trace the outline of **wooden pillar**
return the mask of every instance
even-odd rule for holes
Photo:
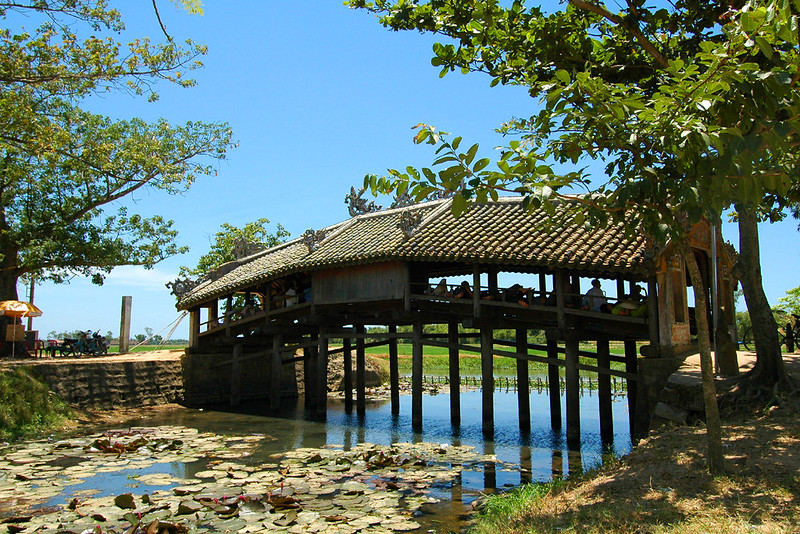
[[[610,374],[598,373],[598,389],[599,411],[601,442],[606,449],[613,444],[613,419],[612,402],[611,379]],[[606,370],[610,370],[610,349],[608,339],[597,340],[597,366],[601,369]]]
[[[480,269],[478,265],[473,265],[473,314],[475,318],[480,317]]]
[[[303,349],[304,355],[303,365],[304,379],[304,407],[307,417],[312,416],[315,410],[316,398],[316,374],[317,358],[318,352],[317,347],[308,347]]]
[[[484,461],[484,488],[485,492],[494,492],[497,486],[496,464],[493,460]],[[490,457],[495,455],[495,447],[493,441],[490,440],[485,442],[484,447],[484,454]]]
[[[563,270],[557,270],[554,275],[554,289],[556,292],[556,300],[558,328],[562,331],[561,336],[566,328],[566,317],[565,313],[566,303],[566,294],[569,290],[568,276]]]
[[[352,413],[353,407],[353,387],[352,364],[351,342],[350,338],[343,338],[343,363],[345,408],[345,412],[348,414]]]
[[[210,328],[218,326],[218,321],[219,317],[218,312],[218,300],[215,299],[209,304],[208,309],[208,328]]]
[[[628,379],[626,384],[627,388],[629,408],[629,417],[631,434],[632,438],[636,432],[636,417],[637,383],[635,379]],[[638,370],[637,359],[637,350],[635,340],[625,340],[624,343],[626,372],[636,376]]]
[[[191,349],[195,349],[199,347],[200,320],[200,309],[194,309],[189,311],[189,346]],[[129,318],[127,328],[121,328],[120,343],[125,343],[124,349],[127,354],[128,350],[128,345],[130,337],[130,325]],[[123,299],[123,310],[125,306],[125,302]],[[121,346],[120,351],[124,348]]]
[[[489,328],[481,328],[481,360],[482,382],[482,430],[485,438],[490,439],[494,434],[494,418],[493,401],[494,387],[493,364],[493,329]]]
[[[327,412],[327,380],[328,362],[329,356],[328,351],[329,340],[326,332],[321,329],[319,333],[318,344],[317,366],[316,371],[316,387],[317,391],[316,396],[316,414],[318,419],[325,419]]]
[[[423,368],[422,323],[415,323],[413,326],[412,351],[412,428],[414,432],[422,432],[422,406],[423,394],[422,390]]]
[[[240,359],[243,352],[243,343],[236,343],[233,348],[232,354],[231,371],[231,379],[230,402],[230,406],[239,406],[241,399],[241,364]]]
[[[498,271],[496,267],[490,267],[487,272],[487,283],[490,294],[495,295],[499,292],[498,280]]]
[[[226,304],[225,316],[226,336],[229,337],[231,336],[232,308],[233,304],[233,296],[231,295],[227,297]]]
[[[520,484],[530,484],[532,481],[532,467],[531,448],[526,445],[520,447]]]
[[[355,329],[358,336],[356,339],[356,408],[357,414],[361,417],[365,416],[366,408],[366,370],[365,347],[365,338],[363,337],[365,330],[364,325],[357,325]]]
[[[562,423],[560,393],[560,386],[559,365],[555,363],[548,363],[548,380],[551,426],[554,430],[558,430],[562,428]],[[559,360],[558,344],[555,338],[551,339],[548,335],[547,342],[547,355],[549,360]]]
[[[539,272],[539,285],[540,295],[542,299],[543,304],[547,297],[547,276],[545,272]]]
[[[389,342],[389,357],[390,379],[391,412],[393,416],[398,416],[400,407],[399,396],[399,372],[398,349],[398,340],[395,336],[397,332],[397,325],[390,325],[388,331],[390,335]]]
[[[460,377],[458,324],[455,320],[448,323],[449,376],[450,388],[450,410],[451,426],[459,426],[461,422],[460,407]]]
[[[277,334],[273,336],[273,347],[271,359],[270,406],[271,413],[276,413],[279,411],[280,403],[282,364],[282,357],[283,339],[281,334]]]
[[[518,356],[516,363],[518,391],[518,403],[519,425],[521,430],[525,432],[530,431],[531,426],[529,382],[529,366],[527,358],[528,354],[527,341],[527,329],[516,329],[516,349]]]
[[[620,299],[625,295],[628,293],[625,291],[625,281],[622,279],[618,279],[616,280],[617,290],[617,297]]]
[[[648,324],[648,335],[650,347],[647,356],[652,357],[656,357],[660,356],[659,323],[658,298],[658,286],[655,275],[648,279],[648,294],[647,298],[648,310],[648,314],[647,318]]]
[[[575,338],[571,337],[565,341],[565,372],[566,394],[566,412],[567,444],[570,449],[578,449],[580,442],[580,395],[578,361],[579,355],[579,341]]]

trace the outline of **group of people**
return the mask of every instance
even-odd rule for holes
[[[584,296],[580,304],[581,309],[597,312],[638,317],[646,316],[648,308],[642,288],[638,285],[633,285],[630,294],[621,296],[615,304],[610,303],[597,278],[591,281],[591,287]],[[480,291],[479,298],[483,300],[500,300],[528,307],[532,304],[549,305],[556,305],[555,291],[548,296],[535,297],[535,292],[530,288],[526,288],[519,284],[515,284],[502,292],[489,290]],[[473,299],[473,290],[467,281],[463,281],[451,291],[444,277],[430,292],[433,296],[460,299]],[[573,302],[571,307],[578,308],[577,302]]]

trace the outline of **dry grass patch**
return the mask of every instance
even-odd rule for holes
[[[641,443],[630,455],[598,470],[565,481],[547,485],[527,498],[520,496],[510,510],[491,501],[475,530],[479,533],[590,532],[656,533],[800,532],[800,417],[796,408],[773,411],[755,418],[726,424],[723,430],[728,471],[724,476],[711,477],[707,469],[705,459],[706,438],[704,428],[681,427],[662,430]]]

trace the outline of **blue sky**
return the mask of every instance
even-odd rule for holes
[[[209,47],[203,69],[193,72],[198,86],[188,89],[162,85],[158,103],[117,93],[95,98],[85,106],[93,111],[121,118],[140,117],[150,120],[229,122],[240,145],[218,164],[218,176],[201,178],[186,195],[174,196],[143,192],[123,204],[144,215],[160,214],[175,221],[180,243],[190,247],[190,253],[166,260],[150,270],[128,267],[115,269],[101,288],[77,277],[69,285],[37,285],[34,300],[45,313],[33,323],[43,339],[51,331],[86,329],[119,332],[121,296],[133,296],[132,333],[140,333],[148,326],[158,333],[178,316],[165,283],[175,278],[181,265],[194,266],[223,222],[241,226],[262,216],[282,225],[295,237],[309,228],[321,228],[349,217],[343,200],[352,185],[359,185],[366,173],[382,173],[387,168],[430,165],[432,150],[412,144],[412,126],[424,122],[463,136],[466,142],[480,142],[486,156],[504,140],[493,130],[508,118],[532,114],[536,104],[521,87],[489,87],[489,78],[478,74],[438,76],[438,70],[430,65],[432,36],[387,31],[368,13],[350,10],[338,0],[318,0],[309,2],[205,0],[203,16],[191,16],[165,0],[158,3],[167,30],[179,41],[190,38]],[[795,265],[800,254],[800,235],[795,221],[762,227],[762,262],[767,293],[772,304],[800,282]],[[119,2],[130,35],[163,38],[149,2]],[[725,226],[725,238],[736,244],[735,227]],[[174,335],[187,338],[186,320]],[[20,299],[28,290],[20,286]]]

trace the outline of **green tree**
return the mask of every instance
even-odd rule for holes
[[[792,314],[800,315],[800,286],[786,291],[786,295],[779,300],[779,307]]]
[[[274,232],[270,231],[266,226],[271,222],[266,218],[260,218],[255,221],[250,222],[239,228],[228,223],[222,224],[219,231],[215,235],[209,251],[199,258],[197,266],[193,268],[182,266],[180,270],[180,276],[200,277],[207,274],[225,263],[235,260],[239,256],[246,255],[256,250],[269,248],[285,242],[290,234],[278,223]]]
[[[383,192],[398,189],[422,198],[437,190],[453,195],[455,212],[507,190],[526,195],[531,205],[548,207],[553,198],[568,198],[588,224],[599,225],[622,220],[641,225],[655,238],[673,240],[682,252],[694,284],[707,410],[716,406],[704,309],[706,301],[695,260],[685,243],[689,227],[703,216],[718,224],[724,209],[735,206],[740,223],[740,274],[753,323],[759,326],[758,362],[751,376],[759,385],[786,385],[776,327],[761,283],[756,224],[761,216],[778,217],[781,206],[793,202],[792,176],[796,176],[799,104],[797,6],[788,0],[759,0],[744,2],[686,0],[662,7],[647,7],[642,0],[630,0],[614,13],[599,1],[569,0],[563,10],[546,13],[519,0],[506,7],[493,0],[469,2],[434,0],[425,3],[351,0],[348,4],[381,13],[381,23],[393,29],[414,29],[438,33],[450,39],[435,45],[433,63],[444,75],[451,71],[488,73],[493,84],[522,84],[542,99],[539,112],[527,119],[512,119],[499,130],[518,136],[503,149],[495,170],[488,158],[477,159],[477,144],[461,151],[459,137],[451,139],[429,126],[422,126],[414,141],[438,146],[434,169],[390,170],[388,177],[368,176],[365,183]],[[576,165],[586,158],[605,160],[608,179],[595,184],[582,170],[559,174],[551,163]],[[715,413],[708,413],[710,466],[718,470],[723,464]]]
[[[95,283],[102,283],[104,275],[117,265],[141,265],[149,267],[168,256],[185,250],[175,243],[176,233],[171,222],[159,216],[146,218],[122,208],[107,214],[108,205],[144,188],[173,194],[185,191],[199,175],[215,174],[214,161],[224,158],[231,144],[232,133],[226,124],[188,123],[174,126],[163,119],[151,124],[140,119],[116,120],[86,111],[89,97],[112,90],[156,98],[155,85],[165,81],[189,88],[195,82],[185,74],[200,65],[198,59],[206,49],[189,41],[180,46],[171,39],[158,45],[143,37],[126,44],[118,40],[124,26],[121,15],[103,0],[42,0],[0,3],[0,149],[0,299],[17,299],[17,279],[30,273],[59,283],[76,274],[90,276]],[[25,28],[31,23],[39,25],[31,32]]]

